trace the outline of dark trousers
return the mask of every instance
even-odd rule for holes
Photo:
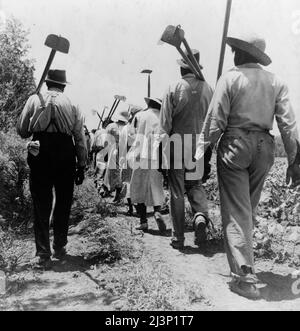
[[[56,202],[53,221],[54,233],[54,239],[53,250],[59,250],[67,245],[67,239],[70,213],[72,204],[74,188],[74,183],[76,164],[74,145],[71,137],[59,134],[45,134],[35,135],[34,140],[39,140],[41,145],[40,154],[36,157],[29,154],[28,161],[31,170],[30,179],[30,188],[32,196],[34,209],[34,227],[36,243],[37,256],[44,257],[50,257],[51,253],[49,233],[49,224],[53,198],[53,188],[55,189],[56,197]]]

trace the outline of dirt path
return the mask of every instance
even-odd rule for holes
[[[182,252],[174,250],[169,246],[170,240],[169,236],[162,237],[158,234],[155,222],[151,218],[150,223],[150,233],[144,235],[142,239],[145,249],[145,255],[150,263],[158,263],[169,268],[175,281],[188,284],[193,283],[200,287],[204,298],[201,302],[197,302],[188,307],[193,310],[300,310],[300,297],[292,294],[292,284],[296,281],[291,278],[291,274],[294,270],[290,269],[286,266],[278,266],[268,262],[261,261],[257,263],[259,279],[268,285],[263,288],[264,299],[254,302],[235,295],[228,290],[229,271],[225,255],[222,248],[214,246],[209,247],[202,252],[193,243],[193,233],[187,233],[186,249]],[[10,286],[8,295],[5,300],[0,300],[0,310],[38,310],[89,311],[114,310],[119,298],[114,296],[105,286],[105,273],[101,280],[101,266],[97,269],[84,261],[79,252],[83,244],[78,234],[74,234],[69,237],[68,258],[63,262],[55,262],[52,271],[40,272],[34,271],[25,263],[13,277]],[[34,252],[34,244],[32,240],[28,240],[26,247],[27,252]],[[133,225],[138,224],[137,219],[127,218]],[[28,261],[33,256],[27,256]],[[117,218],[124,219],[123,215]]]
[[[43,271],[33,270],[29,263],[33,256],[29,254],[25,259],[26,262],[18,268],[17,272],[10,278],[8,289],[8,293],[4,300],[0,301],[0,310],[42,311],[106,311],[113,310],[113,303],[118,299],[111,293],[105,289],[105,285],[94,276],[100,274],[96,267],[86,262],[78,253],[83,244],[79,235],[71,235],[69,238],[68,255],[64,262],[54,261],[51,270],[47,271]],[[26,247],[27,252],[34,252],[34,244],[32,240],[28,240]]]
[[[186,233],[186,249],[182,252],[174,250],[170,247],[170,238],[155,235],[155,224],[152,220],[151,225],[153,231],[145,235],[144,240],[147,252],[151,255],[154,260],[164,261],[172,270],[174,277],[185,282],[197,282],[201,286],[204,297],[207,299],[206,304],[199,307],[195,306],[195,309],[214,310],[228,310],[230,311],[243,310],[251,311],[258,310],[264,311],[269,310],[300,310],[300,295],[296,296],[292,293],[292,286],[295,281],[291,276],[294,269],[291,269],[286,266],[275,265],[270,261],[258,261],[257,266],[257,271],[259,279],[265,284],[262,287],[263,299],[259,301],[251,301],[243,298],[232,293],[228,290],[228,282],[230,281],[228,264],[223,249],[216,249],[216,247],[209,247],[202,252],[193,244],[194,238],[192,233]]]

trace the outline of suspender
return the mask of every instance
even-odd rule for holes
[[[51,96],[51,99],[49,104],[51,111],[51,115],[49,124],[43,132],[47,132],[51,126],[54,126],[58,134],[60,131],[57,124],[56,117],[56,108],[53,102],[55,96]],[[41,105],[40,110],[36,115],[35,123],[33,127],[35,127],[38,122],[39,119],[42,114],[46,109],[47,108],[46,105],[45,101],[43,97],[40,93],[36,94],[38,95]]]
[[[51,100],[49,104],[51,109],[51,116],[50,121],[47,127],[44,132],[47,132],[50,127],[53,126],[54,126],[57,132],[59,133],[58,124],[57,126],[56,117],[56,108],[53,103],[54,102],[52,102],[55,97],[53,96],[51,96]]]

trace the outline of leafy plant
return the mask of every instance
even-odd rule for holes
[[[0,69],[0,130],[7,131],[16,126],[17,119],[21,112],[28,98],[35,91],[34,70],[34,64],[33,60],[27,58],[29,47],[27,38],[28,32],[23,27],[21,23],[15,18],[6,19],[6,24],[0,36],[0,56],[1,60]]]

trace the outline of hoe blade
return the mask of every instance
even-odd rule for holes
[[[176,26],[169,26],[167,27],[163,34],[161,38],[161,41],[176,47],[177,48],[179,48],[180,47],[185,35],[183,30],[182,30],[180,26],[174,27]]]
[[[59,52],[61,52],[67,54],[69,53],[70,44],[68,40],[65,38],[55,35],[52,34],[48,36],[46,40],[45,45]]]
[[[126,102],[126,98],[127,97],[123,96],[116,95],[115,98],[116,100]]]

